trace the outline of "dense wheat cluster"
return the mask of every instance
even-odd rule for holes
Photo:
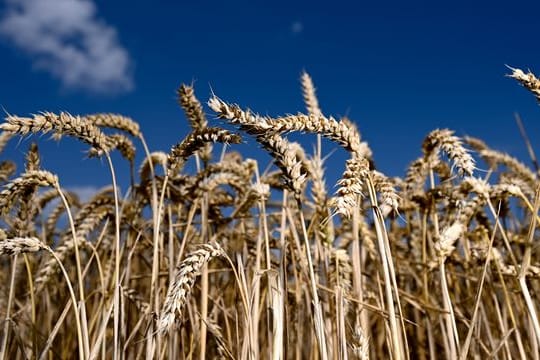
[[[85,202],[63,187],[61,177],[42,168],[37,144],[29,147],[23,170],[16,174],[15,163],[4,159],[0,164],[1,263],[0,314],[3,320],[0,347],[2,359],[208,359],[464,359],[469,358],[526,359],[540,352],[540,327],[537,313],[540,269],[537,241],[540,200],[538,171],[472,137],[459,137],[450,129],[437,129],[428,134],[403,178],[390,178],[377,170],[370,148],[353,121],[328,115],[319,106],[312,79],[305,72],[300,79],[307,113],[277,117],[262,116],[212,95],[206,105],[198,101],[192,86],[181,85],[177,96],[192,131],[167,153],[149,150],[137,122],[116,114],[71,115],[45,112],[28,118],[9,115],[0,127],[0,149],[12,138],[50,132],[56,140],[69,135],[89,145],[89,155],[103,158],[109,164],[111,184]],[[349,154],[335,193],[329,192],[325,178],[325,154],[321,150],[321,138],[327,138]],[[141,144],[145,156],[127,191],[121,194],[110,152],[119,151],[135,173],[136,144]],[[235,151],[235,145],[250,137],[274,159],[275,166],[264,172],[266,166]],[[514,68],[512,76],[538,97],[539,79]],[[312,137],[316,145],[313,155],[286,136],[296,131]]]

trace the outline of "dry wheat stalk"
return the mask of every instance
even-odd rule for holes
[[[8,181],[9,177],[13,175],[13,174],[16,170],[16,164],[11,161],[3,161],[1,162],[0,163],[0,181],[4,182]]]
[[[197,151],[201,149],[206,143],[213,142],[219,142],[229,144],[236,144],[241,142],[241,137],[226,130],[215,127],[210,127],[199,130],[196,130],[191,133],[181,142],[177,145],[173,146],[168,156],[168,171],[169,177],[179,171],[187,159]]]
[[[179,265],[173,281],[169,286],[167,293],[160,315],[157,326],[158,331],[163,332],[172,329],[175,323],[183,318],[182,310],[188,299],[196,278],[205,264],[209,262],[212,258],[224,256],[225,254],[220,245],[216,243],[208,243],[200,246],[200,248],[190,253]]]
[[[207,127],[207,119],[201,104],[195,95],[193,86],[182,84],[178,90],[178,100],[185,113],[188,120],[193,130],[201,130]],[[199,152],[202,160],[206,163],[211,159],[212,145],[211,143],[206,143],[204,147]]]
[[[464,224],[458,221],[443,230],[437,242],[435,242],[434,247],[438,259],[444,259],[450,255],[453,251],[455,249],[454,245],[457,240],[461,237],[466,230],[466,228]]]
[[[478,152],[484,150],[488,150],[489,148],[486,143],[482,140],[478,138],[469,136],[464,136],[463,139],[465,143],[473,149]]]
[[[0,134],[0,151],[1,153],[9,141],[13,136],[13,133],[9,131],[2,131]]]
[[[442,150],[453,162],[453,166],[457,169],[460,176],[468,175],[471,176],[475,168],[475,164],[474,160],[467,150],[463,146],[459,137],[452,135],[455,133],[448,129],[438,129],[431,132],[424,141],[423,146],[425,157],[429,159],[434,154]]]
[[[255,170],[255,161],[251,159],[248,159],[243,162],[223,161],[219,163],[210,164],[204,169],[198,172],[191,183],[187,187],[187,192],[191,193],[195,191],[205,179],[209,178],[214,175],[220,173],[229,173],[239,178],[243,178],[248,182],[252,177]]]
[[[93,207],[91,211],[87,215],[82,218],[78,218],[76,229],[76,237],[77,243],[80,248],[84,246],[90,246],[86,238],[86,237],[105,217],[114,213],[114,209],[113,204],[107,204],[97,207]],[[35,279],[36,286],[39,291],[48,283],[51,278],[57,271],[58,263],[56,259],[52,258],[39,269]],[[62,238],[55,250],[56,257],[61,261],[64,261],[75,248],[75,240],[70,232],[67,232]]]
[[[135,289],[128,288],[126,287],[122,287],[122,291],[124,296],[130,300],[142,314],[147,314],[149,313],[151,308],[149,304],[142,299]]]
[[[12,225],[14,233],[20,236],[29,236],[35,233],[35,228],[34,223],[30,221],[34,217],[38,210],[33,199],[35,195],[38,185],[28,186],[20,193],[19,207],[13,225]],[[38,171],[40,167],[40,159],[37,144],[32,143],[26,155],[26,159],[25,166],[26,172]]]
[[[63,135],[73,136],[98,149],[105,149],[109,148],[109,138],[100,131],[98,127],[92,124],[87,121],[83,121],[80,117],[76,117],[64,112],[57,115],[48,111],[30,118],[13,116],[8,116],[5,123],[0,124],[0,129],[5,131],[22,135],[41,132],[44,133],[53,132],[55,136],[60,137]]]
[[[315,116],[318,116],[322,114],[319,105],[318,100],[316,96],[316,91],[311,77],[308,73],[304,71],[301,76],[301,82],[304,100],[308,114]]]
[[[149,179],[151,174],[150,168],[150,162],[153,165],[159,164],[165,169],[167,168],[168,160],[168,156],[165,152],[158,151],[150,153],[150,157],[146,157],[139,168],[139,175],[141,182],[145,181]]]
[[[540,81],[530,70],[526,73],[521,70],[521,69],[509,67],[512,72],[513,73],[508,76],[515,79],[535,95],[536,99],[540,101]]]
[[[193,130],[201,130],[207,127],[207,123],[208,124],[204,110],[201,104],[195,95],[193,85],[182,84],[177,92],[178,97],[178,101],[184,111]]]
[[[315,207],[315,218],[317,231],[322,241],[329,246],[334,240],[329,229],[329,223],[324,223],[330,214],[328,212],[328,198],[324,176],[323,160],[316,157],[314,157],[307,162],[312,181],[311,191]]]
[[[282,170],[286,186],[292,191],[299,200],[305,182],[306,174],[302,172],[302,164],[298,157],[298,146],[293,145],[277,133],[274,125],[274,121],[269,118],[260,116],[249,111],[245,111],[236,105],[226,103],[215,96],[209,100],[208,104],[217,114],[219,118],[229,120],[232,124],[239,125],[241,129],[254,136],[257,141],[275,160],[276,165]]]
[[[98,157],[106,153],[110,153],[113,149],[117,149],[124,158],[130,162],[134,161],[136,153],[136,149],[132,142],[129,138],[124,135],[120,134],[113,134],[108,137],[109,140],[106,148],[98,149],[100,148],[92,147],[89,151],[89,157]]]
[[[16,197],[20,195],[25,189],[37,186],[49,186],[54,187],[58,182],[57,176],[47,171],[40,170],[38,171],[32,171],[24,173],[21,177],[14,179],[3,187],[5,188],[0,193],[0,212],[5,213],[10,210]]]
[[[112,192],[112,187],[108,186],[100,190],[86,203],[85,203],[77,213],[74,219],[74,223],[76,227],[88,217],[93,212],[98,208],[103,206],[114,205],[114,198]]]
[[[352,355],[354,356],[354,359],[363,360],[369,360],[369,340],[367,336],[366,337],[360,325],[356,325],[353,332],[351,348]]]
[[[241,217],[246,214],[253,205],[255,203],[259,201],[268,199],[270,195],[270,187],[266,184],[261,183],[259,184],[252,184],[246,193],[245,193],[243,198],[239,201],[237,206],[233,213],[232,212],[231,218]]]
[[[36,171],[40,169],[40,161],[41,163],[38,147],[36,143],[32,143],[26,155],[26,165],[25,163],[26,172],[32,171]]]
[[[57,189],[49,189],[40,193],[37,198],[36,201],[38,205],[41,209],[45,208],[48,204],[59,196]],[[65,190],[64,190],[63,191],[65,195],[69,192]]]
[[[353,271],[350,257],[347,251],[343,249],[331,249],[330,256],[330,265],[328,273],[328,283],[331,288],[337,287],[341,288],[348,294],[352,288],[352,273]]]
[[[337,182],[340,187],[337,191],[337,196],[332,199],[332,205],[336,208],[337,212],[347,217],[351,216],[355,208],[358,204],[358,200],[362,195],[362,190],[364,182],[367,178],[369,173],[369,162],[364,158],[353,158],[346,161],[346,168],[343,174],[342,179]]]
[[[413,161],[408,167],[405,179],[407,190],[412,191],[419,191],[423,190],[425,183],[427,177],[429,173],[429,165],[427,161],[422,157]]]
[[[386,216],[392,211],[397,213],[399,204],[399,198],[394,187],[389,178],[388,178],[383,174],[377,171],[373,171],[371,172],[373,184],[375,188],[378,192],[380,197],[380,203],[379,205],[384,216]]]
[[[496,167],[499,163],[503,165],[511,171],[517,177],[526,183],[527,183],[530,191],[534,191],[536,187],[537,181],[536,174],[529,168],[524,164],[510,155],[500,152],[488,149],[479,151],[479,155],[492,167]]]
[[[257,136],[256,139],[269,154],[275,159],[275,164],[281,169],[286,186],[292,191],[298,199],[300,198],[306,178],[306,174],[302,172],[302,163],[297,156],[297,150],[293,147],[291,147],[291,143],[276,133],[268,136]]]
[[[319,134],[336,142],[352,153],[354,157],[363,158],[369,158],[370,154],[366,145],[360,141],[360,135],[355,126],[351,126],[352,123],[347,121],[338,121],[331,117],[298,114],[274,119],[270,122],[272,130],[279,133],[292,132],[298,131]]]
[[[241,130],[244,130],[250,134],[262,134],[269,131],[274,131],[273,127],[270,123],[271,119],[267,117],[263,117],[248,110],[244,111],[237,104],[228,104],[214,95],[208,102],[209,107],[216,112],[219,119],[225,119],[235,125],[239,125]]]
[[[42,250],[49,250],[49,248],[38,239],[34,237],[14,237],[0,240],[0,254],[7,255],[18,255],[16,254],[35,252]]]
[[[193,200],[198,199],[203,197],[203,195],[207,193],[211,195],[219,186],[223,185],[227,185],[233,188],[237,192],[237,196],[243,196],[245,192],[249,190],[249,184],[248,180],[243,177],[236,176],[235,174],[227,172],[222,172],[214,174],[208,178],[204,179],[197,187],[193,187],[192,190],[185,194],[185,198]]]
[[[99,113],[95,114],[91,114],[82,116],[81,119],[90,123],[96,126],[115,129],[123,131],[135,137],[140,137],[141,134],[139,124],[132,119],[128,117],[122,115],[109,113]]]

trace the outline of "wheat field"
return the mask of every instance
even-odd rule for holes
[[[88,145],[88,156],[101,158],[108,164],[110,184],[85,202],[62,186],[62,179],[41,167],[38,144],[32,143],[26,152],[24,168],[17,173],[15,162],[5,159],[0,162],[1,261],[0,304],[1,327],[0,350],[2,359],[513,359],[538,359],[540,351],[540,322],[537,314],[540,271],[538,236],[540,197],[539,171],[477,139],[458,135],[448,129],[436,129],[427,135],[403,178],[389,177],[376,170],[370,148],[351,119],[330,117],[320,108],[311,77],[305,72],[300,79],[306,113],[279,117],[262,116],[213,95],[204,105],[196,98],[192,84],[179,87],[177,96],[192,131],[168,152],[148,150],[140,126],[130,118],[115,114],[77,115],[45,112],[29,117],[8,115],[0,127],[0,150],[18,143],[9,139],[50,133],[55,140],[70,136]],[[322,137],[344,149],[349,157],[335,193],[330,192],[325,179],[326,154],[321,151]],[[235,151],[235,145],[250,137],[275,160],[271,169]],[[132,169],[131,184],[119,184],[110,154],[117,150]],[[540,99],[540,81],[533,74],[512,68],[511,76]],[[311,137],[315,146],[311,154],[286,137],[296,131]],[[144,161],[135,165],[136,145],[142,148]]]

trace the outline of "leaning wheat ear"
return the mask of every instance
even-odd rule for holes
[[[227,104],[215,96],[209,100],[208,104],[217,114],[218,118],[227,120],[232,124],[239,125],[241,129],[254,136],[256,140],[274,159],[276,164],[282,172],[285,184],[295,195],[298,200],[301,196],[306,175],[301,171],[302,165],[298,152],[294,145],[275,131],[271,118],[263,117],[248,110],[244,110],[233,104]]]
[[[94,157],[101,156],[105,152],[110,152],[114,149],[117,149],[123,157],[131,163],[133,163],[135,158],[136,153],[136,149],[132,141],[126,136],[122,134],[114,134],[109,136],[110,141],[108,143],[106,148],[101,148],[92,147],[89,151],[89,156]]]
[[[26,189],[37,186],[49,186],[53,187],[57,186],[58,182],[57,176],[47,171],[39,170],[41,171],[30,171],[25,173],[20,177],[15,179],[8,183],[0,193],[0,213],[5,213],[9,211],[17,197]]]
[[[204,265],[208,263],[213,258],[223,256],[226,254],[218,243],[204,244],[198,249],[190,253],[180,264],[174,278],[172,284],[170,284],[157,326],[158,331],[163,332],[171,329],[176,322],[182,318],[182,310],[187,302],[196,279]]]
[[[5,255],[17,255],[23,253],[37,252],[41,250],[49,250],[49,247],[43,243],[38,239],[34,237],[14,237],[0,240],[0,254]]]
[[[195,95],[194,87],[191,85],[182,84],[177,92],[178,102],[184,111],[192,129],[195,131],[204,129],[208,126],[208,122],[202,106],[200,102]],[[212,144],[207,142],[199,152],[198,152],[202,160],[206,163],[210,162],[212,151]]]
[[[362,189],[370,171],[368,161],[364,158],[353,158],[346,161],[346,168],[341,179],[337,182],[340,187],[337,192],[337,196],[332,201],[332,205],[336,208],[337,212],[347,217],[351,216],[355,207],[359,204],[359,199],[362,195]]]
[[[205,144],[219,142],[227,144],[229,143],[236,144],[240,143],[241,139],[240,135],[235,134],[223,129],[215,127],[208,127],[203,129],[194,131],[187,136],[182,142],[172,147],[171,151],[168,156],[168,174],[171,175],[177,173],[182,167],[189,157],[202,148]]]
[[[8,116],[5,123],[0,124],[0,129],[14,134],[25,135],[33,133],[46,133],[53,132],[54,137],[59,138],[64,135],[72,136],[100,150],[104,150],[110,148],[110,139],[96,126],[89,122],[64,112],[57,115],[48,111],[30,118],[14,116]]]
[[[101,128],[110,128],[120,130],[125,132],[135,137],[140,137],[141,133],[139,126],[139,124],[132,119],[128,117],[122,115],[109,113],[96,113],[98,114],[83,115],[81,119]]]
[[[468,150],[464,147],[460,138],[454,135],[454,132],[448,129],[438,129],[431,132],[426,138],[423,143],[423,148],[425,159],[431,159],[440,151],[444,152],[453,162],[453,166],[457,169],[460,176],[468,175],[471,176],[475,167],[475,163],[473,158],[470,154]]]
[[[530,70],[526,73],[521,70],[521,69],[509,67],[512,72],[513,73],[507,76],[515,79],[522,85],[526,88],[533,93],[537,100],[540,101],[540,81]]]

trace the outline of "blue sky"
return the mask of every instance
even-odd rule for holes
[[[491,146],[527,160],[526,152],[513,118],[516,111],[521,114],[534,145],[538,144],[540,133],[540,108],[530,94],[504,75],[510,72],[504,64],[540,72],[538,20],[540,5],[537,1],[501,2],[462,1],[352,2],[234,1],[220,2],[65,0],[4,0],[1,5],[0,22],[0,105],[9,113],[23,115],[44,111],[68,111],[72,113],[115,112],[130,116],[139,121],[152,150],[167,150],[188,132],[187,124],[175,100],[175,90],[182,82],[195,83],[198,98],[207,101],[211,89],[223,99],[241,104],[263,114],[276,115],[304,111],[298,79],[303,69],[307,70],[314,79],[323,113],[337,116],[348,114],[357,123],[363,136],[371,145],[378,168],[390,175],[402,175],[409,163],[421,154],[421,141],[430,130],[445,127],[486,140]],[[108,183],[106,162],[84,158],[85,146],[66,139],[57,144],[46,136],[40,139],[44,167],[58,173],[66,186],[99,186]],[[336,151],[326,164],[333,180],[343,169],[344,152]],[[19,143],[14,142],[3,156],[21,158],[31,141],[25,139]],[[269,161],[257,148],[252,140],[236,148],[247,156],[258,157],[265,163]],[[127,167],[116,159],[121,181],[126,181]],[[306,145],[309,150],[315,138],[307,137]]]

